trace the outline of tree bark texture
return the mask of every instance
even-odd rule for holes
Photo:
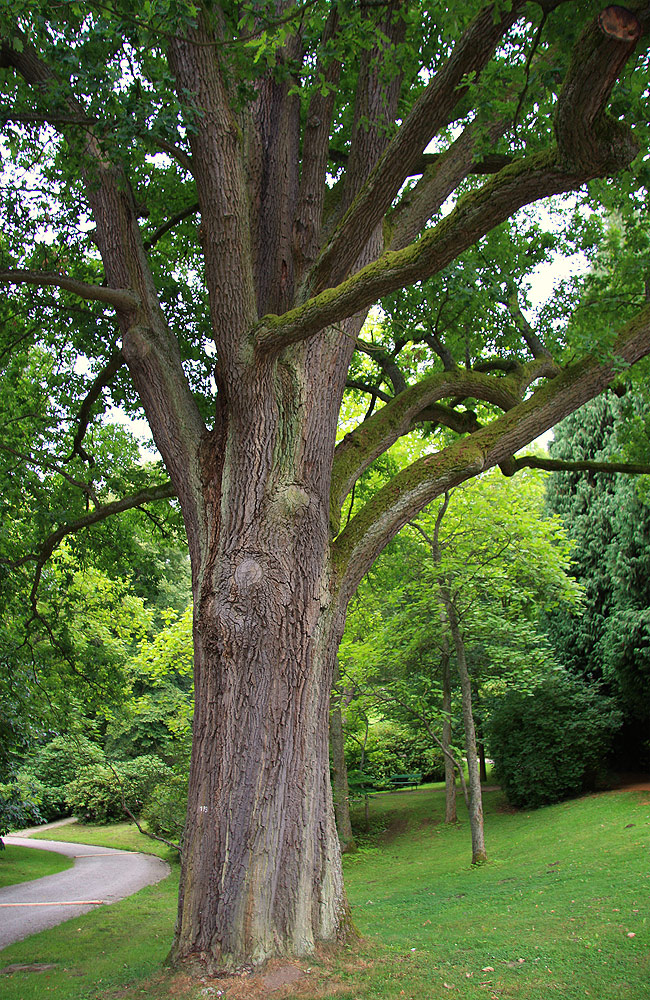
[[[322,410],[327,401],[312,389],[313,346],[262,367],[263,375],[240,383],[226,431],[224,467],[214,468],[212,450],[205,450],[206,517],[203,543],[192,554],[195,616],[195,710],[189,805],[174,956],[185,963],[209,970],[257,965],[273,955],[308,955],[318,943],[339,941],[346,935],[347,915],[329,777],[328,723],[330,695],[345,615],[335,595],[328,534],[328,466],[312,448],[320,438],[323,452],[331,451],[336,422]]]

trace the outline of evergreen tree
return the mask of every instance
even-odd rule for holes
[[[644,501],[637,479],[603,473],[559,472],[550,477],[547,488],[548,509],[561,517],[574,544],[572,573],[584,588],[584,603],[578,615],[560,606],[548,618],[548,631],[561,661],[573,672],[603,684],[605,688],[618,697],[626,718],[619,754],[622,764],[650,765],[650,742],[644,737],[650,718],[650,664],[647,651],[650,643],[650,508]],[[621,454],[620,430],[630,407],[643,410],[643,400],[638,392],[622,398],[611,392],[588,403],[557,426],[551,449],[552,457],[568,461],[613,461]]]

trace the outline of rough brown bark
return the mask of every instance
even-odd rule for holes
[[[332,603],[326,513],[327,493],[317,489],[317,478],[306,481],[300,453],[306,414],[315,416],[304,398],[297,404],[306,384],[297,364],[291,374],[277,366],[275,384],[251,386],[248,415],[257,407],[256,436],[251,438],[248,421],[229,423],[219,505],[211,506],[222,522],[218,540],[207,544],[214,526],[206,525],[206,545],[193,555],[195,603],[195,719],[188,813],[191,818],[185,841],[177,933],[173,953],[178,961],[210,971],[261,962],[274,955],[311,953],[318,942],[333,942],[345,936],[347,917],[329,780],[328,719],[330,693],[343,617],[337,603]]]

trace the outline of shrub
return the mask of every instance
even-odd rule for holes
[[[82,768],[76,778],[69,783],[66,790],[67,805],[82,822],[106,823],[124,818],[123,800],[134,815],[140,812],[152,793],[152,789],[160,782],[172,777],[171,769],[157,757],[141,756],[133,760]]]
[[[511,690],[494,703],[488,734],[490,752],[495,764],[495,775],[513,806],[534,808],[561,800],[581,792],[592,783],[602,768],[614,735],[621,723],[621,716],[611,699],[605,697],[583,680],[560,671],[547,678],[530,692]]]
[[[33,788],[27,787],[14,779],[6,783],[0,783],[0,850],[5,849],[2,837],[13,830],[17,830],[23,827],[43,822],[36,800]]]
[[[169,780],[156,786],[151,793],[141,815],[151,833],[171,840],[177,843],[181,843],[184,829],[187,807],[188,795],[188,776],[175,775]]]
[[[83,736],[59,736],[39,749],[31,760],[22,767],[19,777],[23,784],[31,784],[38,789],[38,799],[39,809],[45,822],[67,815],[69,810],[66,800],[66,787],[82,769],[97,766],[104,763],[105,757],[101,748]]]

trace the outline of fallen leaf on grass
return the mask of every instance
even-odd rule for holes
[[[491,972],[495,971],[493,967],[488,967],[483,967],[481,971],[486,972]]]

